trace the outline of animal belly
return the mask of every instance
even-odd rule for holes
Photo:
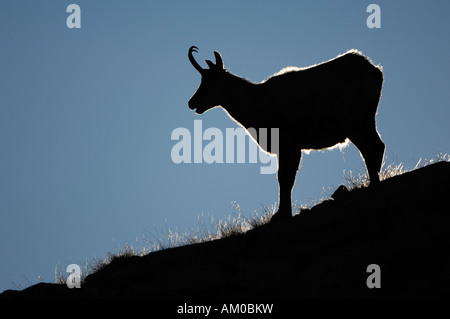
[[[301,148],[306,149],[321,149],[330,147],[335,145],[339,143],[343,143],[347,137],[344,129],[337,120],[333,119],[328,119],[324,121],[311,121],[306,125],[302,129],[302,134],[300,138],[301,142]]]

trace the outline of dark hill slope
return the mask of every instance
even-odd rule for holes
[[[205,243],[164,250],[141,257],[118,258],[98,272],[88,276],[80,289],[68,289],[65,285],[47,284],[42,283],[21,291],[6,291],[0,296],[6,298],[77,298],[118,298],[122,297],[161,298],[266,298],[368,298],[449,297],[450,275],[450,162],[440,162],[384,181],[376,187],[355,190],[349,193],[344,192],[334,200],[329,200],[301,213],[288,222],[271,223],[241,235]],[[366,270],[369,264],[378,264],[381,269],[381,289],[369,289],[365,283],[369,274]]]

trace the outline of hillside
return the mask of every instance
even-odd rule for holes
[[[449,297],[450,275],[450,162],[440,162],[381,182],[378,186],[340,193],[335,199],[325,201],[309,210],[304,210],[288,222],[270,223],[240,235],[204,243],[163,250],[140,257],[117,258],[98,272],[88,276],[80,289],[69,289],[64,285],[41,283],[21,291],[8,290],[0,294],[1,298],[175,298],[179,299],[272,298],[390,298]],[[381,270],[381,288],[368,289],[366,282],[369,275],[366,268],[371,264],[378,264]]]

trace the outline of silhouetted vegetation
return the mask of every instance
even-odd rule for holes
[[[146,237],[146,245],[143,247],[133,247],[133,245],[128,244],[121,248],[119,247],[115,253],[109,253],[106,258],[84,263],[83,278],[89,275],[97,272],[115,260],[136,256],[141,257],[153,252],[161,251],[166,249],[208,242],[229,237],[240,235],[264,225],[270,222],[275,211],[275,207],[266,205],[248,215],[242,212],[238,203],[232,202],[232,213],[226,218],[215,221],[214,217],[202,214],[198,216],[198,229],[195,231],[187,231],[180,233],[169,228],[164,232],[159,229],[155,229],[154,233],[147,232]],[[439,153],[433,158],[428,160],[421,158],[412,169],[405,167],[403,163],[392,163],[388,165],[384,164],[380,173],[380,178],[382,181],[438,162],[450,162],[450,154]],[[368,179],[367,172],[354,173],[350,171],[344,173],[344,178],[346,186],[350,192],[353,190],[368,187]],[[326,196],[307,205],[302,205],[293,208],[297,216],[303,210],[308,211],[316,205],[331,198]],[[65,283],[66,279],[65,266],[59,271],[55,271],[55,283]]]

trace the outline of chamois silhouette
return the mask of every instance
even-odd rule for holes
[[[376,128],[376,115],[382,88],[383,77],[381,68],[375,65],[359,51],[351,50],[331,60],[305,68],[287,67],[261,83],[256,84],[232,74],[225,70],[220,52],[214,51],[216,63],[206,60],[209,69],[202,68],[194,59],[193,54],[199,49],[193,45],[188,52],[189,60],[202,77],[200,86],[188,103],[190,109],[200,114],[219,105],[226,110],[229,116],[246,129],[253,128],[257,131],[261,128],[279,128],[278,150],[259,144],[267,152],[277,154],[279,194],[278,210],[272,219],[283,219],[292,216],[292,204],[291,195],[301,158],[301,149],[324,149],[349,140],[358,148],[365,162],[371,185],[379,182],[379,172],[381,168],[385,147]]]

